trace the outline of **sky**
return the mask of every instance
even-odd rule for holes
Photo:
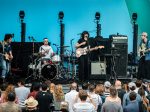
[[[96,31],[95,14],[96,12],[100,12],[101,35],[105,38],[109,38],[109,35],[118,33],[122,35],[127,35],[128,37],[128,52],[132,52],[133,40],[133,36],[132,31],[133,33],[132,25],[129,14],[128,9],[126,5],[125,0],[0,0],[0,40],[3,40],[4,36],[6,33],[10,33],[14,34],[14,37],[13,41],[18,42],[22,41],[21,40],[21,23],[19,17],[19,11],[22,10],[25,12],[25,16],[24,21],[26,24],[26,42],[30,42],[29,38],[27,38],[33,36],[37,43],[38,42],[42,42],[42,41],[44,37],[48,37],[49,41],[53,44],[61,45],[60,44],[60,22],[58,18],[58,13],[61,11],[65,12],[64,13],[64,17],[63,22],[65,25],[65,34],[64,32],[65,40],[65,45],[70,46],[71,46],[70,41],[70,40],[74,38],[73,43],[74,44],[77,42],[80,37],[80,33],[81,33],[85,30],[89,31],[91,37],[95,37],[96,35]],[[55,52],[56,51],[56,47],[52,45],[52,46]]]

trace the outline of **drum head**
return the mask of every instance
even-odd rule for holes
[[[51,80],[55,78],[57,74],[57,70],[56,65],[46,64],[48,65],[44,65],[41,71],[43,77],[47,79]]]

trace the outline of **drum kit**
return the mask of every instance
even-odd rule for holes
[[[31,75],[27,75],[29,76],[25,79],[28,80],[30,78],[40,80],[46,80],[61,79],[65,79],[69,77],[67,76],[66,76],[70,71],[68,70],[69,66],[68,65],[70,64],[67,64],[68,67],[65,68],[62,61],[61,60],[61,55],[56,54],[51,57],[49,58],[51,59],[47,59],[45,64],[45,61],[43,64],[43,61],[42,56],[38,53],[33,53],[32,55],[37,58],[33,59],[34,61],[28,65],[28,74],[32,74]],[[66,57],[70,58],[68,59],[69,61],[71,57],[70,56],[70,55]],[[68,47],[67,45],[66,47]],[[74,71],[73,69],[72,71]],[[32,73],[31,72],[32,70]]]

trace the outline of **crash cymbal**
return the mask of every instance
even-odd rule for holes
[[[62,48],[69,47],[71,46],[61,46],[58,48]]]

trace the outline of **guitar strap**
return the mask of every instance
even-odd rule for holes
[[[2,47],[2,52],[0,53],[4,54],[4,41],[1,41],[0,43]]]

